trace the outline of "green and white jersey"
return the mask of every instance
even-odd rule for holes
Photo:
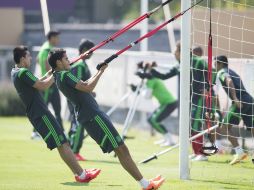
[[[46,73],[47,72],[45,63],[47,62],[48,55],[50,51],[53,47],[52,44],[51,46],[47,40],[46,43],[45,41],[43,45],[42,45],[38,55],[38,61],[40,65],[41,69],[41,74],[43,77]]]
[[[11,72],[11,77],[17,92],[21,99],[24,104],[25,104],[27,116],[31,119],[35,119],[39,117],[40,117],[46,113],[48,113],[48,109],[44,102],[44,101],[40,94],[38,90],[33,87],[33,86],[38,79],[26,68],[13,68]]]
[[[161,106],[162,105],[163,105],[175,102],[176,100],[176,98],[168,91],[166,87],[162,81],[163,80],[161,80],[157,78],[154,78],[147,80],[147,84],[146,82],[147,87],[151,89],[152,91],[152,95],[157,99]]]
[[[82,80],[84,81],[88,80],[91,76],[91,73],[85,61],[81,60],[77,62],[71,66],[71,71],[73,75],[77,77],[77,78]]]

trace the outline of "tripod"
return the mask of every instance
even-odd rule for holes
[[[121,137],[122,135],[123,140],[127,139],[131,139],[134,137],[130,137],[126,136],[131,123],[134,117],[134,115],[136,111],[138,104],[140,101],[140,97],[141,99],[140,93],[142,92],[144,85],[144,79],[142,79],[140,83],[137,86],[134,92],[134,99],[130,106],[129,110],[126,117],[124,124],[124,128]],[[125,94],[116,105],[113,106],[107,113],[108,117],[109,116],[117,109],[120,104],[128,98],[129,98],[132,93],[133,92],[129,92]]]

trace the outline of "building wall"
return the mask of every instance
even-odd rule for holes
[[[23,10],[20,8],[0,8],[0,21],[1,25],[0,36],[0,44],[3,45],[15,45],[20,44],[20,40],[23,32],[24,30],[24,21]]]

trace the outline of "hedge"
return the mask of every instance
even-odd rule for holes
[[[18,95],[12,83],[1,83],[0,86],[0,116],[24,116],[25,114],[25,107]]]

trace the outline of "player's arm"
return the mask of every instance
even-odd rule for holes
[[[233,103],[235,103],[238,108],[241,108],[241,103],[239,99],[237,98],[234,84],[233,83],[233,79],[232,81],[231,77],[227,76],[225,78],[225,83],[229,90],[230,97],[232,98]]]
[[[54,82],[53,75],[52,75],[46,79],[42,81],[36,77],[29,71],[27,69],[23,69],[23,71],[21,71],[21,72],[18,76],[20,79],[28,85],[39,90],[44,90],[50,87]]]
[[[50,87],[54,82],[54,80],[53,75],[51,75],[47,77],[42,80],[41,79],[37,80],[33,86],[35,88],[38,90],[44,90]]]
[[[179,74],[179,70],[178,67],[172,67],[174,68],[170,69],[170,71],[164,74],[157,71],[158,70],[152,69],[151,72],[152,76],[160,79],[165,80],[175,76],[178,74]]]
[[[51,69],[48,71],[47,72],[43,77],[39,78],[40,81],[42,81],[46,79],[52,75],[52,69]]]
[[[84,81],[80,80],[76,85],[75,87],[76,89],[84,92],[88,92],[91,93],[94,89],[98,82],[100,78],[107,66],[108,65],[104,65],[96,74],[86,81]]]

